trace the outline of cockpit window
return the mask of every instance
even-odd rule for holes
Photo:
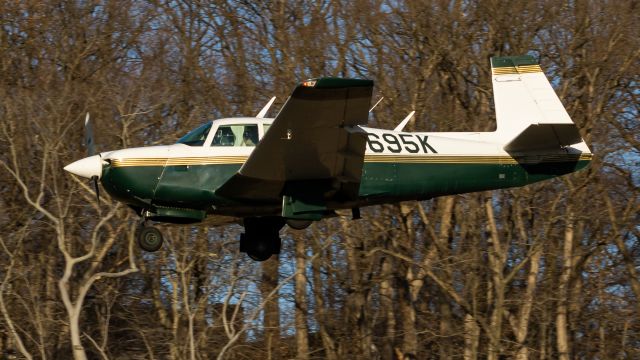
[[[213,139],[212,146],[255,146],[258,142],[258,128],[257,124],[238,124],[236,125],[220,125],[215,134]]]
[[[209,122],[204,124],[197,128],[191,131],[177,141],[177,143],[180,143],[191,146],[202,146],[204,143],[211,128],[212,124],[213,123]]]

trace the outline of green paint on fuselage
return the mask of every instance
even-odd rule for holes
[[[364,165],[359,194],[361,204],[371,204],[412,199],[425,199],[437,196],[487,190],[520,186],[573,172],[585,167],[590,160],[542,163],[533,165],[512,164],[426,163],[383,163],[368,162]],[[197,209],[212,211],[212,205],[217,206],[215,213],[233,215],[238,201],[218,197],[214,191],[232,177],[240,168],[241,164],[226,164],[224,165],[199,165],[162,167],[150,166],[106,167],[101,180],[106,190],[116,199],[135,206],[144,207],[158,206]],[[240,206],[263,206],[264,202],[253,204],[248,200],[242,202]],[[273,199],[273,204],[281,204],[282,199]]]
[[[209,209],[214,204],[224,204],[230,201],[216,197],[214,191],[238,171],[241,165],[236,163],[219,165],[159,166],[129,166],[117,167],[105,166],[101,180],[105,189],[110,195],[118,200],[131,205],[144,208],[148,208],[156,205],[161,206],[196,209]]]
[[[121,167],[113,167],[108,165],[103,168],[101,181],[106,191],[113,197],[118,200],[128,204],[140,207],[148,207],[152,200],[159,179],[162,173],[163,167],[159,166],[143,166]]]
[[[169,206],[182,207],[196,209],[205,209],[221,201],[215,194],[215,190],[223,184],[234,174],[239,170],[241,164],[218,164],[216,165],[210,165],[168,166],[166,167],[158,184],[154,196],[154,204]]]
[[[567,162],[545,163],[533,165],[509,164],[471,164],[435,163],[417,164],[395,163],[365,163],[360,190],[360,196],[365,198],[379,196],[386,198],[411,199],[425,199],[438,196],[513,187],[521,186],[555,177],[573,172],[583,168],[588,164],[588,160]]]

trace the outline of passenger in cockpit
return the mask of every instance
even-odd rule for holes
[[[243,146],[254,146],[258,143],[258,138],[257,127],[254,125],[251,126],[245,126],[245,129],[243,135]]]

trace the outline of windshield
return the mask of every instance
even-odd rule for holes
[[[191,146],[202,146],[204,143],[211,128],[212,124],[211,122],[208,122],[191,131],[177,141],[177,143],[180,143]]]

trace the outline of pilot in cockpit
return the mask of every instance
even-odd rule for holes
[[[254,146],[257,144],[258,140],[258,130],[256,126],[255,125],[251,125],[249,126],[245,126],[245,128],[243,134],[243,140],[242,145],[245,146]]]

